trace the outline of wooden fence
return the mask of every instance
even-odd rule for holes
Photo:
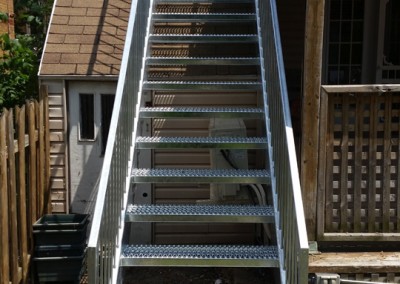
[[[27,102],[24,106],[9,110],[4,110],[0,117],[0,283],[26,283],[29,275],[30,260],[33,249],[32,224],[43,215],[51,211],[49,191],[49,178],[50,174],[49,161],[50,145],[49,141],[48,110],[47,91],[43,88],[40,92],[41,97],[40,102],[34,101]]]

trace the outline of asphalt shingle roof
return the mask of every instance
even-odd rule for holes
[[[40,75],[64,75],[69,76],[73,75],[84,76],[109,75],[118,75],[122,56],[129,15],[131,0],[92,0],[88,1],[76,0],[57,0],[49,30],[48,37],[44,52],[40,71]]]

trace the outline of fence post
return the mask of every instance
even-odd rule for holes
[[[0,283],[9,283],[9,244],[8,221],[8,192],[7,157],[6,132],[6,119],[8,112],[7,110],[3,110],[3,113],[0,117],[0,184],[0,241],[1,239],[0,248]]]

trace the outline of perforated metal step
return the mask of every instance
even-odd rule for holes
[[[171,22],[231,22],[242,22],[255,21],[256,19],[255,14],[245,13],[246,14],[238,13],[153,13],[152,18],[154,21]]]
[[[158,0],[158,3],[165,4],[185,3],[191,3],[189,4],[196,3],[213,3],[217,4],[222,3],[236,3],[234,4],[243,3],[245,4],[248,3],[254,4],[254,0]]]
[[[274,222],[274,211],[273,207],[269,206],[239,205],[128,205],[125,221],[130,222],[211,222],[256,223],[270,223]]]
[[[254,34],[153,34],[149,36],[149,42],[156,43],[256,43],[258,40],[258,36]]]
[[[137,183],[228,183],[251,184],[270,184],[270,174],[265,170],[253,170],[241,169],[237,170],[233,169],[162,169],[164,168],[156,169],[149,169],[133,168],[131,175],[131,181]]]
[[[213,91],[222,90],[260,90],[262,84],[258,82],[248,81],[244,81],[240,82],[236,81],[228,81],[224,82],[212,81],[207,82],[205,81],[145,81],[143,84],[143,90],[168,90],[172,91],[181,90],[215,90]]]
[[[144,107],[140,109],[140,117],[143,118],[199,118],[204,117],[227,118],[263,118],[264,114],[263,110],[261,108],[241,107]]]
[[[122,253],[120,261],[121,266],[176,266],[221,267],[279,267],[278,255],[276,247],[268,246],[244,246],[225,245],[221,246],[209,245],[130,245],[122,247]]]
[[[267,141],[266,138],[258,137],[137,137],[136,142],[137,147],[141,149],[149,149],[166,148],[170,149],[187,148],[208,148],[231,149],[266,149],[267,145]]]
[[[215,57],[150,57],[145,60],[148,65],[258,65],[260,62],[258,57]]]

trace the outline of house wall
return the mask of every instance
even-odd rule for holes
[[[13,0],[0,0],[0,11],[1,13],[5,13],[9,16],[8,21],[4,22],[0,22],[0,34],[8,33],[13,39],[15,37],[14,26],[14,9]]]
[[[293,128],[295,136],[298,138],[301,133],[301,104],[302,84],[303,62],[304,54],[305,12],[306,0],[290,1],[292,0],[281,0],[277,2],[278,15],[280,28],[282,46],[289,98],[291,106]]]
[[[50,139],[50,184],[52,208],[52,213],[67,213],[69,208],[68,187],[68,173],[67,136],[67,130],[65,94],[64,81],[62,80],[47,80],[40,83],[48,86],[49,106],[49,117]]]
[[[256,236],[256,226],[252,224],[213,224],[203,223],[199,224],[155,223],[153,235],[155,243],[159,244],[174,243],[178,240],[182,244],[193,243],[203,244],[212,242],[223,243],[254,243]],[[255,92],[237,92],[217,93],[210,92],[184,93],[157,92],[153,98],[153,106],[167,106],[171,104],[183,106],[247,106],[252,107],[257,106],[259,98]],[[210,197],[210,189],[208,184],[157,184],[154,188],[153,201],[156,204],[204,204]],[[210,150],[170,150],[156,149],[153,156],[153,167],[158,168],[211,168]],[[204,136],[209,136],[209,119],[201,119],[176,120],[172,119],[154,119],[152,126],[154,136],[178,137],[183,136],[193,137]],[[260,130],[254,120],[245,120],[247,136],[257,136]],[[263,159],[257,159],[255,151],[248,151],[249,167],[261,167],[256,163]]]

